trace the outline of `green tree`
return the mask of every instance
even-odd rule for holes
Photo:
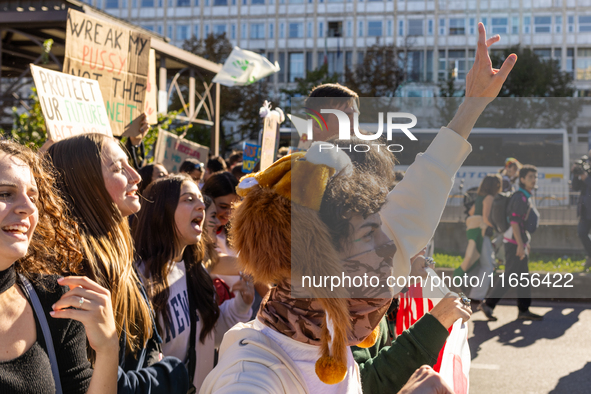
[[[42,146],[46,139],[46,131],[45,120],[42,113],[36,90],[34,86],[28,100],[30,104],[21,103],[26,106],[27,111],[19,113],[17,106],[12,108],[13,125],[10,131],[0,128],[0,133],[5,136],[9,136],[17,141],[34,149]]]
[[[345,71],[345,78],[347,86],[358,93],[362,97],[393,97],[396,91],[406,78],[404,55],[405,51],[390,45],[375,44],[367,49],[362,63],[357,65],[353,71],[347,67]]]
[[[328,71],[328,64],[325,63],[314,70],[306,71],[306,76],[303,78],[295,78],[295,87],[281,89],[281,92],[285,94],[289,97],[307,96],[312,89],[317,86],[328,83],[338,83],[338,74],[334,73],[330,74]]]

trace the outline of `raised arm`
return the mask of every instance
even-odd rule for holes
[[[456,114],[447,127],[456,132],[464,138],[467,139],[474,125],[486,106],[496,98],[499,93],[502,86],[513,67],[517,59],[517,54],[512,54],[507,57],[500,69],[494,69],[488,52],[488,47],[500,40],[500,35],[495,35],[487,40],[485,28],[483,24],[479,22],[478,27],[479,34],[475,61],[466,78],[466,99],[460,106]]]

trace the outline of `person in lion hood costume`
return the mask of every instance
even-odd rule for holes
[[[379,333],[375,330],[391,302],[391,294],[402,290],[396,286],[381,287],[385,274],[406,277],[410,271],[409,260],[432,238],[452,187],[455,174],[471,150],[467,138],[474,124],[486,106],[498,93],[517,57],[510,56],[499,72],[492,69],[486,47],[499,39],[495,36],[486,43],[484,27],[479,23],[479,51],[467,82],[466,99],[447,128],[443,127],[426,151],[418,155],[401,182],[390,192],[376,175],[356,169],[343,151],[326,142],[314,143],[306,153],[297,153],[284,157],[265,170],[242,178],[237,190],[243,201],[235,210],[232,220],[232,236],[242,270],[259,282],[275,284],[263,301],[256,319],[248,323],[240,323],[227,332],[221,344],[218,364],[203,383],[200,393],[362,393],[359,369],[352,356],[350,345],[372,346]],[[348,283],[333,287],[335,277],[363,277],[364,273],[379,276],[378,284],[358,286]]]

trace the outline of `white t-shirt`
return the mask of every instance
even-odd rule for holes
[[[280,333],[265,325],[256,318],[253,328],[260,331],[265,335],[273,340],[288,354],[299,369],[305,380],[309,393],[316,394],[362,394],[362,389],[359,368],[353,357],[350,347],[347,347],[347,374],[344,380],[338,384],[330,385],[321,382],[315,371],[315,365],[320,356],[319,347],[314,345],[306,344],[300,342],[292,339]]]
[[[165,356],[173,356],[187,363],[189,354],[190,336],[191,326],[185,262],[181,261],[173,264],[168,276],[169,288],[169,296],[166,307],[168,309],[171,322],[171,326],[166,330],[163,319],[159,316],[159,324],[163,331],[160,333],[163,341],[162,346],[162,351]],[[199,340],[202,324],[197,310],[196,340],[195,338],[197,360],[193,382],[198,391],[204,379],[214,367],[214,358],[215,348],[220,344],[224,333],[237,323],[248,321],[252,313],[250,305],[245,304],[239,292],[234,298],[223,303],[220,307],[220,315],[215,327],[206,338],[202,344]],[[146,274],[144,265],[139,265],[139,269]]]

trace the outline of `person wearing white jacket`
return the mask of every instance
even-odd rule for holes
[[[366,198],[366,211],[340,212],[340,219],[348,216],[349,224],[342,227],[349,237],[344,243],[348,247],[338,252],[340,245],[330,245],[317,239],[319,234],[330,240],[327,230],[318,231],[319,227],[330,228],[331,203],[357,204],[358,198],[348,199],[341,190],[353,190],[356,183],[379,184],[368,172],[362,175],[341,157],[320,158],[318,145],[314,145],[306,154],[297,153],[278,161],[264,171],[242,179],[237,191],[245,198],[234,214],[232,231],[242,267],[258,281],[271,280],[279,284],[268,293],[254,322],[237,325],[226,334],[220,348],[220,361],[203,383],[200,393],[361,393],[360,371],[353,360],[349,346],[370,347],[377,337],[375,331],[389,303],[384,297],[367,299],[353,298],[326,298],[328,290],[321,288],[310,288],[313,297],[304,299],[292,295],[298,278],[296,274],[312,269],[330,273],[355,259],[371,268],[389,266],[395,276],[407,276],[410,270],[409,261],[431,238],[439,221],[457,171],[472,149],[466,140],[477,119],[485,108],[497,95],[517,59],[514,54],[508,57],[500,70],[493,69],[487,47],[499,40],[499,35],[486,40],[485,27],[480,22],[478,45],[474,66],[467,75],[466,99],[448,126],[443,128],[425,153],[419,155],[401,183],[387,195],[377,188],[368,191],[377,202],[377,208]],[[425,374],[425,368],[420,368],[400,392],[404,393],[451,392],[444,382],[417,378]],[[292,261],[302,262],[301,256],[309,257],[304,268],[293,266]],[[263,221],[260,217],[261,212],[273,210]],[[273,251],[268,250],[268,244],[280,245]]]
[[[145,190],[146,202],[135,224],[133,233],[137,252],[142,260],[136,265],[144,278],[147,290],[157,316],[157,325],[162,338],[162,353],[166,356],[175,356],[186,363],[193,386],[198,390],[206,376],[214,367],[215,350],[219,345],[225,332],[237,323],[249,320],[252,314],[251,307],[254,295],[254,285],[243,278],[231,287],[237,296],[226,301],[218,307],[215,290],[212,280],[202,265],[205,253],[204,241],[202,237],[204,218],[204,205],[202,196],[196,183],[187,176],[183,174],[158,179]]]

